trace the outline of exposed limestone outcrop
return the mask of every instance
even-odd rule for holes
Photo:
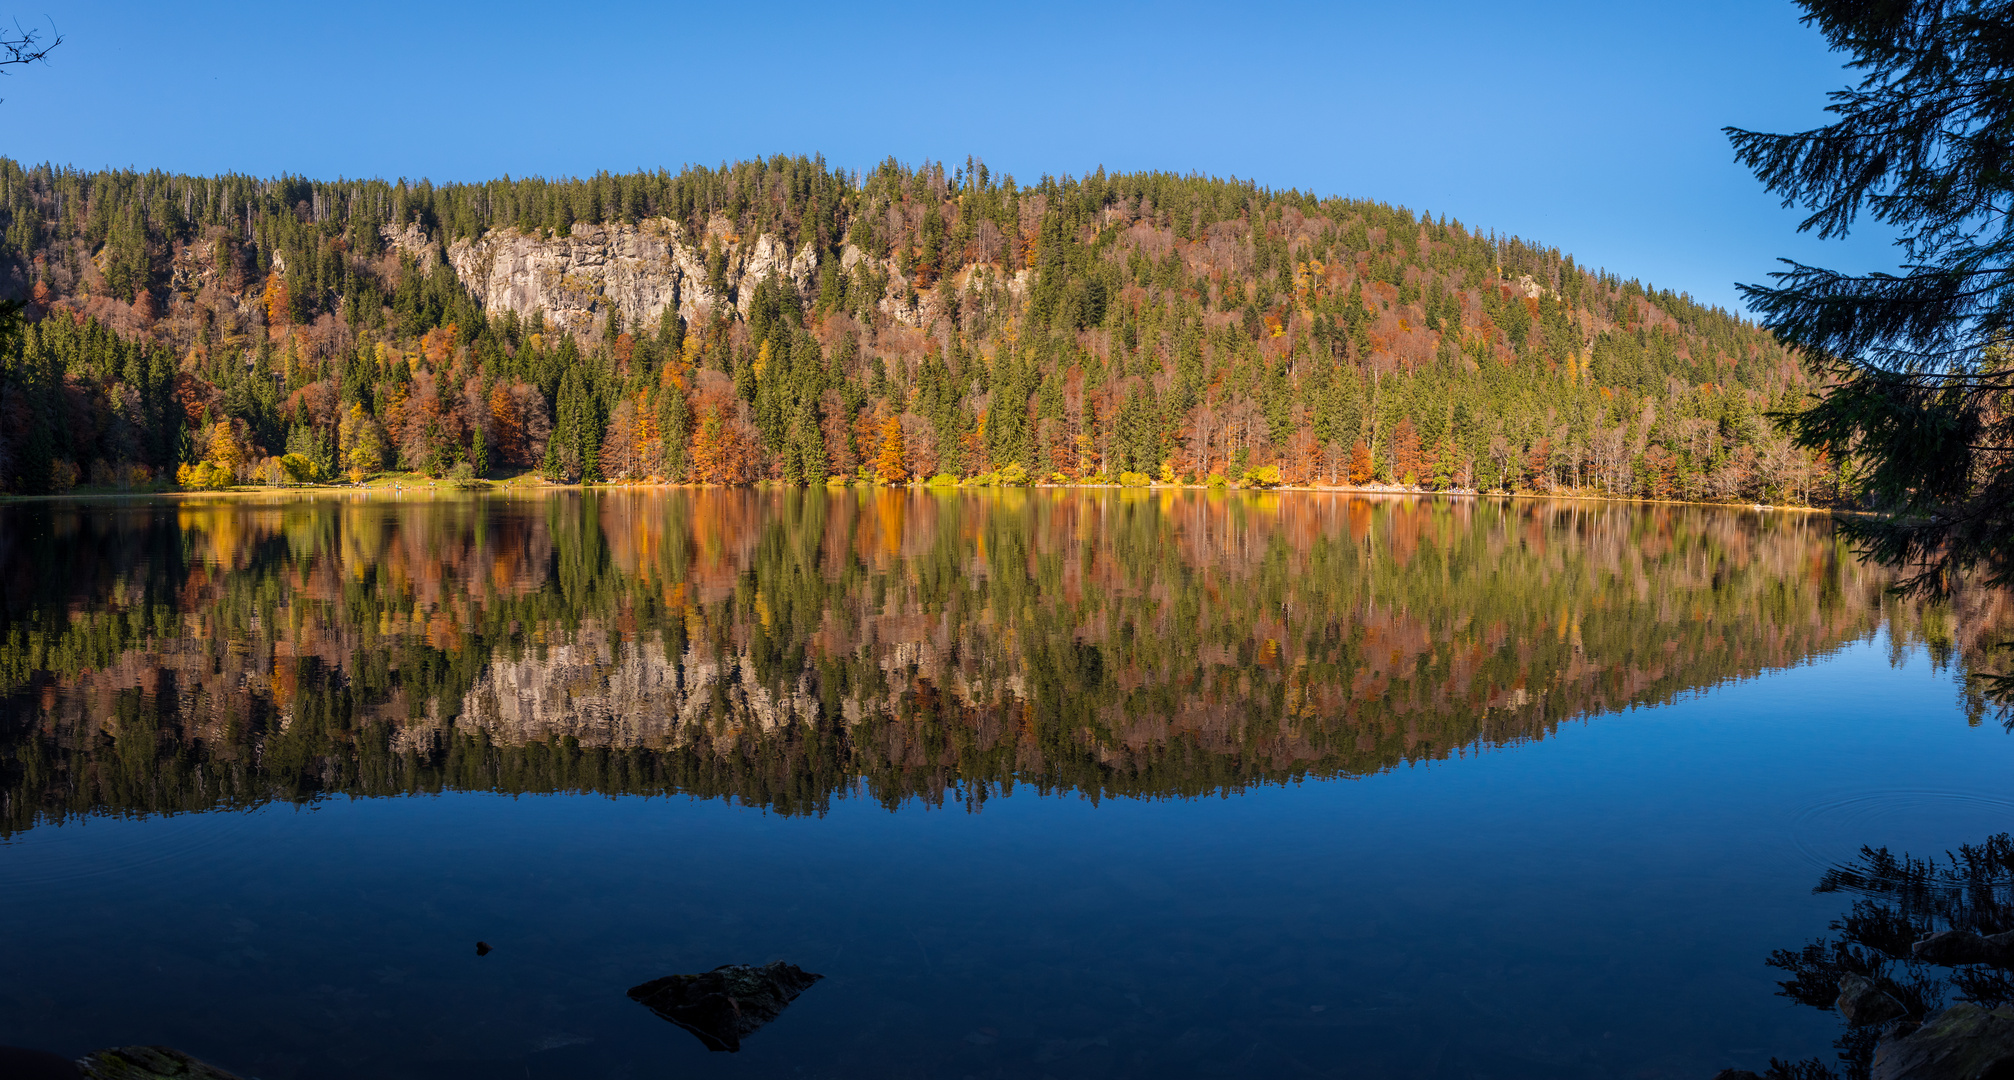
[[[423,272],[429,272],[439,260],[441,253],[440,247],[416,221],[401,228],[381,226],[379,231],[388,249],[396,254],[414,259]]]
[[[669,308],[691,322],[732,303],[745,316],[758,283],[773,276],[787,277],[802,294],[816,288],[818,253],[807,244],[793,255],[780,239],[766,232],[747,244],[722,230],[709,229],[703,237],[693,237],[683,225],[665,217],[632,224],[602,225],[576,223],[565,238],[512,229],[497,229],[476,240],[460,239],[449,245],[445,256],[459,278],[487,311],[511,310],[525,316],[540,311],[557,326],[576,333],[587,331],[612,309],[629,325],[651,325]],[[709,286],[709,247],[724,257],[723,290]]]
[[[757,237],[749,251],[739,279],[749,287],[739,287],[739,309],[745,317],[753,296],[753,286],[768,278],[780,275],[789,279],[801,295],[810,293],[816,286],[817,253],[810,245],[805,245],[793,256],[781,240],[766,233]]]
[[[652,326],[670,309],[691,323],[729,306],[744,318],[749,314],[757,284],[771,277],[785,278],[807,299],[818,290],[821,256],[809,242],[793,250],[772,232],[744,239],[718,214],[697,234],[680,221],[659,217],[631,224],[575,223],[564,237],[536,229],[498,228],[472,239],[465,237],[446,243],[418,223],[379,227],[386,252],[412,260],[423,274],[445,262],[480,305],[491,313],[541,314],[555,328],[581,336],[598,330],[610,312],[619,312],[625,326]],[[853,244],[845,244],[838,259],[842,271],[874,274],[882,290],[874,308],[894,324],[921,329],[956,312],[967,290],[995,289],[1016,300],[1026,295],[1032,274],[1025,269],[1010,274],[986,265],[961,267],[921,291],[893,258],[875,258]],[[192,243],[177,249],[171,265],[170,290],[187,297],[220,280],[207,245]],[[234,284],[219,299],[223,304],[257,302],[260,282]],[[709,259],[720,258],[720,277],[712,276]],[[284,270],[284,259],[275,253],[275,269]]]

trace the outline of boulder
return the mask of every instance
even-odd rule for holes
[[[1878,1041],[1887,1041],[1903,1038],[1913,1033],[1921,1027],[1922,1021],[1912,1018],[1904,1018],[1890,1023],[1883,1027],[1878,1037]]]
[[[1990,1011],[1974,1003],[1960,1003],[1925,1021],[1916,1031],[1903,1037],[1882,1042],[1876,1049],[1869,1080],[2014,1080],[2014,1009],[2004,1006]]]
[[[1713,1080],[1764,1080],[1760,1075],[1749,1070],[1729,1068],[1722,1070],[1714,1075]]]
[[[725,965],[701,974],[667,976],[630,988],[628,996],[698,1037],[712,1051],[737,1052],[743,1039],[778,1016],[789,1003],[824,976],[806,972],[793,965],[779,961],[763,966]]]
[[[1841,979],[1835,1006],[1850,1027],[1858,1027],[1882,1024],[1907,1016],[1908,1008],[1882,984],[1862,976],[1850,975]]]
[[[129,1046],[96,1051],[79,1061],[80,1075],[87,1080],[239,1080],[234,1075],[201,1062],[179,1051],[160,1046]]]

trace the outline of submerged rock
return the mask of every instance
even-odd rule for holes
[[[1983,936],[1971,931],[1953,929],[1932,934],[1914,943],[1910,949],[1917,960],[1941,965],[1982,964],[2008,965],[2014,962],[2014,932]]]
[[[777,1017],[790,1002],[823,977],[780,961],[763,966],[725,965],[703,974],[667,976],[630,988],[628,996],[698,1037],[712,1051],[738,1052],[741,1040]]]
[[[1712,1080],[1764,1080],[1761,1076],[1749,1070],[1729,1068],[1715,1074]]]
[[[1877,981],[1862,976],[1850,975],[1841,979],[1835,1006],[1849,1026],[1860,1027],[1886,1023],[1907,1016],[1908,1008]]]
[[[88,1080],[239,1080],[234,1075],[208,1065],[176,1050],[157,1046],[130,1046],[97,1051],[79,1061],[80,1075]]]
[[[1990,1011],[1972,1003],[1960,1003],[1925,1021],[1913,1034],[1879,1044],[1871,1067],[1870,1080],[2004,1080],[2014,1076],[2014,1008],[2004,1006]]]

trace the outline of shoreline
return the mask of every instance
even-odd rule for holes
[[[773,481],[740,487],[749,491],[794,490],[847,490],[867,488],[901,491],[963,492],[1021,490],[1064,490],[1132,492],[1211,491],[1255,494],[1294,493],[1449,499],[1544,499],[1660,506],[1700,506],[1747,510],[1831,515],[1860,513],[1846,508],[1723,501],[1623,497],[1575,492],[1516,492],[1446,491],[1343,485],[1282,485],[1262,487],[1157,482],[1135,488],[1115,483],[1041,483],[1021,485],[933,486],[925,483],[883,484],[859,483],[792,486]],[[394,482],[360,485],[315,484],[266,487],[240,485],[216,490],[79,491],[42,495],[0,495],[0,505],[57,501],[226,498],[289,496],[306,499],[333,495],[424,494],[510,494],[572,491],[669,490],[734,490],[727,486],[685,482],[648,481],[552,483],[520,476],[498,480]]]

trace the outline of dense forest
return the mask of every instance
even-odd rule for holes
[[[1823,517],[1662,506],[1648,511],[1572,500],[1468,501],[1182,490],[953,492],[889,490],[590,491],[537,497],[191,499],[96,513],[55,501],[8,506],[0,532],[0,836],[74,813],[166,811],[417,791],[684,793],[807,814],[849,795],[976,805],[1019,788],[1107,797],[1190,797],[1309,777],[1362,775],[1551,736],[1563,722],[1656,702],[1822,655],[1888,624],[1894,656],[1927,645],[1935,663],[1971,671],[2010,620],[2001,593],[1966,594],[1951,607],[1918,606],[1885,593],[1888,575],[1851,559]],[[1974,721],[1990,711],[1976,681],[1959,678]]]
[[[1679,294],[1581,266],[1557,250],[1390,205],[1162,172],[1046,178],[1026,187],[974,161],[846,172],[813,158],[777,158],[685,171],[447,185],[30,168],[0,158],[0,289],[26,305],[26,320],[0,351],[0,477],[10,492],[366,478],[389,469],[450,478],[534,472],[559,481],[787,482],[1360,484],[1796,503],[1826,491],[1839,463],[1792,448],[1765,414],[1800,402],[1809,388],[1798,361],[1753,324]]]

